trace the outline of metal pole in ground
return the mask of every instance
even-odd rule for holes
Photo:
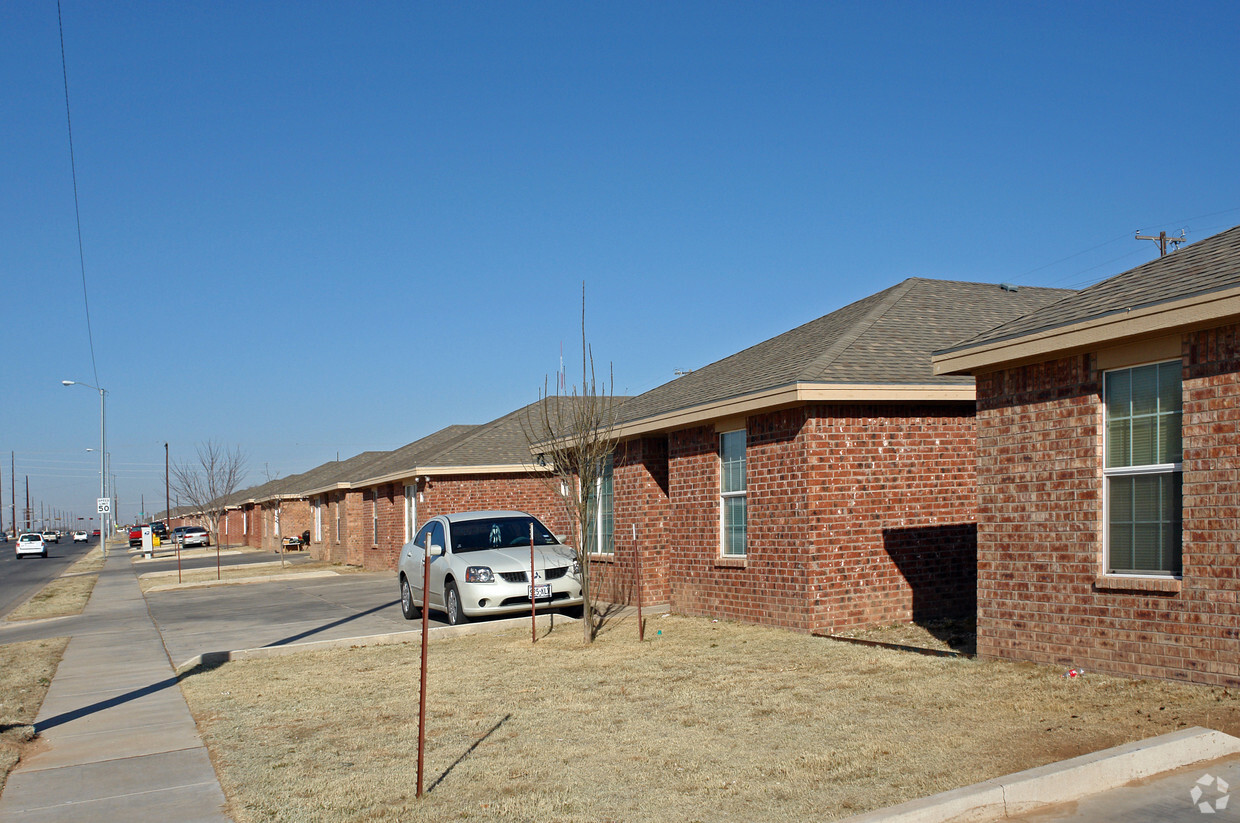
[[[644,625],[642,613],[642,592],[641,559],[636,536],[636,526],[632,523],[632,543],[634,554],[634,560],[637,594],[637,616],[639,632],[639,642],[644,641]]]
[[[423,793],[426,703],[429,614],[428,596],[429,588],[429,572],[431,539],[429,532],[425,538],[423,565],[422,609],[421,665],[419,687],[419,712],[417,766],[416,797],[421,798]]]
[[[529,525],[530,555],[531,564],[530,569],[530,584],[531,614],[531,629],[532,643],[536,643],[537,638],[536,633],[536,603],[535,570],[534,533],[532,521]]]

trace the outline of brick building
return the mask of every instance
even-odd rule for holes
[[[978,420],[978,652],[984,656],[1083,666],[1105,672],[1240,686],[1240,425],[1240,226],[1102,282],[936,355],[936,374],[976,376]]]
[[[831,631],[924,617],[972,614],[975,588],[975,465],[974,386],[971,376],[933,375],[930,359],[934,350],[1040,308],[1068,292],[913,278],[631,399],[620,407],[619,446],[597,492],[599,523],[591,540],[591,567],[603,599],[632,601],[640,558],[643,600],[687,614],[717,616],[808,631]]]
[[[557,534],[565,534],[567,530],[563,498],[549,471],[534,462],[526,434],[527,424],[536,402],[483,425],[450,427],[399,449],[351,478],[347,495],[366,525],[360,537],[357,561],[367,569],[395,569],[400,549],[421,523],[440,514],[466,510],[519,509],[535,515]]]

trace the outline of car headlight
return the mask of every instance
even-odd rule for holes
[[[581,573],[581,568],[579,560],[575,558],[571,565],[569,569],[569,575],[575,577],[579,577]]]
[[[465,581],[471,583],[489,583],[494,582],[494,576],[491,568],[484,566],[468,566],[465,572]]]

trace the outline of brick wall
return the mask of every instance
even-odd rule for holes
[[[621,603],[636,604],[637,557],[639,552],[642,583],[642,601],[645,605],[666,604],[670,600],[668,570],[669,549],[668,528],[670,513],[668,478],[668,441],[666,436],[634,438],[618,445],[613,457],[613,515],[614,555],[593,555],[590,566],[592,598]],[[637,533],[635,553],[633,533],[634,525]]]
[[[405,542],[405,488],[402,482],[332,493],[323,508],[323,541],[310,547],[315,557],[360,566],[369,570],[395,570],[401,548]],[[557,534],[566,534],[564,509],[557,492],[558,484],[518,473],[434,477],[419,485],[421,499],[417,505],[417,526],[437,515],[470,510],[515,509],[533,513]],[[341,541],[334,540],[334,517],[337,507],[341,513]],[[376,505],[379,519],[377,541],[374,524]],[[308,519],[306,528],[313,528]]]
[[[816,536],[813,564],[814,629],[831,632],[895,622],[973,616],[975,609],[976,567],[976,432],[973,406],[892,404],[815,407],[804,433],[804,463],[810,470],[805,508],[814,513],[808,530]]]
[[[344,564],[347,560],[345,537],[348,532],[347,512],[345,506],[345,492],[337,490],[316,496],[321,508],[322,527],[321,540],[315,540],[312,513],[310,528],[312,532],[311,554],[315,559],[333,563]]]
[[[1104,578],[1102,455],[1103,419],[1100,373],[1090,353],[978,376],[979,468],[978,599],[978,648],[980,655],[1086,667],[1110,673],[1240,686],[1240,599],[1236,522],[1240,469],[1240,342],[1236,325],[1183,336],[1183,573],[1180,581]]]
[[[975,579],[975,438],[972,408],[960,405],[918,406],[895,404],[887,406],[807,406],[752,416],[747,421],[747,557],[721,557],[718,435],[712,426],[676,431],[669,436],[669,601],[676,612],[716,616],[807,631],[831,631],[907,620],[972,614]]]

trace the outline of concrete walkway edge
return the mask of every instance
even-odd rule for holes
[[[1004,776],[846,819],[839,823],[943,823],[954,820],[990,820],[1027,813],[1042,808],[1073,801],[1171,770],[1240,753],[1240,739],[1215,730],[1193,727]]]

